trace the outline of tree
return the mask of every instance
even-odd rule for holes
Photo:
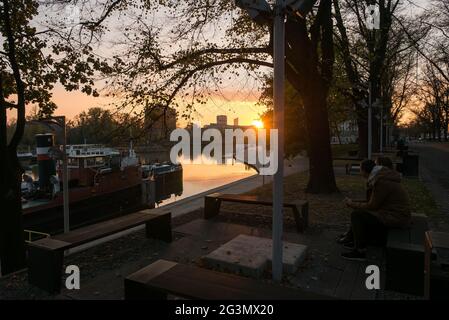
[[[285,155],[287,158],[295,156],[302,151],[308,149],[308,137],[305,120],[305,113],[304,106],[298,92],[287,81],[285,89],[285,114],[287,115],[285,118]],[[267,109],[261,116],[265,129],[271,129],[273,122],[273,85],[272,78],[266,78],[266,86],[262,91],[262,93],[259,99],[259,103],[267,107]]]
[[[297,90],[287,81],[285,93],[285,112],[287,116],[285,119],[285,153],[286,157],[292,157],[303,151],[309,150],[310,144],[306,123],[306,114],[304,105],[301,96]],[[345,94],[345,89],[349,85],[337,60],[334,67],[336,72],[330,87],[327,102],[329,113],[329,120],[330,128],[335,136],[339,137],[338,126],[343,122],[354,119],[354,113],[349,107],[351,102]],[[259,104],[267,107],[267,111],[263,113],[261,117],[265,127],[270,128],[273,121],[273,85],[271,77],[266,77],[265,84],[259,99]]]
[[[111,133],[118,128],[119,124],[109,110],[105,110],[98,107],[93,108],[89,108],[87,112],[83,112],[76,116],[70,127],[69,136],[69,143],[83,143],[85,142],[93,144],[103,144],[111,142]]]
[[[418,95],[424,106],[420,106],[412,110],[415,115],[415,127],[419,127],[429,136],[434,140],[441,141],[443,137],[447,142],[448,136],[448,132],[447,134],[449,123],[448,119],[449,99],[449,85],[441,75],[431,63],[427,63],[424,68],[423,77],[421,81],[421,86]]]
[[[270,73],[267,68],[273,68],[269,57],[272,53],[272,21],[268,20],[265,25],[258,25],[252,22],[246,14],[236,9],[232,1],[222,0],[199,1],[189,0],[182,2],[164,2],[152,9],[170,13],[165,26],[153,25],[142,14],[125,28],[125,38],[131,42],[126,53],[116,59],[114,75],[115,79],[111,87],[127,93],[123,97],[126,107],[143,106],[147,110],[162,106],[184,108],[183,116],[187,117],[203,105],[212,92],[218,92],[235,77],[245,74],[260,80]],[[290,15],[286,23],[286,76],[289,83],[299,94],[305,109],[307,131],[314,141],[309,147],[310,175],[307,191],[312,192],[332,192],[337,190],[333,172],[327,104],[329,86],[332,80],[334,59],[333,48],[333,27],[330,1],[320,1],[317,10],[306,20]],[[298,108],[301,103],[298,99]]]
[[[361,156],[367,156],[368,127],[367,110],[369,85],[371,90],[372,101],[379,101],[390,121],[397,121],[401,112],[410,101],[412,90],[411,81],[413,61],[414,41],[409,38],[408,33],[414,33],[417,40],[422,39],[427,32],[402,15],[404,5],[398,0],[365,1],[347,0],[333,0],[338,32],[337,41],[338,51],[344,63],[345,72],[350,85],[347,94],[351,99],[357,117],[359,136],[359,151]],[[366,25],[367,7],[374,3],[378,4],[380,17],[380,30],[369,30]],[[379,137],[380,125],[379,109],[375,109],[373,113],[372,123],[373,127],[373,149],[378,151],[380,143]]]
[[[33,24],[33,20],[37,16],[40,2],[33,0],[0,0],[0,42],[3,46],[0,51],[0,193],[2,209],[0,215],[0,250],[1,268],[3,275],[25,267],[25,251],[22,222],[21,195],[21,182],[22,170],[17,157],[17,148],[23,137],[26,121],[26,106],[38,105],[40,115],[44,116],[52,113],[56,106],[51,100],[52,96],[51,91],[57,82],[61,83],[66,90],[81,90],[87,94],[98,95],[93,86],[92,76],[95,70],[106,71],[107,65],[101,60],[92,54],[92,48],[85,44],[78,41],[74,44],[70,43],[70,31],[54,27],[39,31]],[[15,110],[16,114],[16,125],[9,140],[7,134],[7,109]]]

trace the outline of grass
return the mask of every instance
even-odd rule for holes
[[[331,144],[332,151],[332,155],[334,158],[339,157],[346,157],[348,156],[348,152],[351,151],[358,150],[358,145],[356,144],[333,144],[332,146]]]
[[[434,199],[429,191],[419,179],[405,178],[407,179],[403,179],[403,184],[409,195],[413,212],[425,214],[429,216],[429,217],[437,215],[439,213],[437,205]]]
[[[309,194],[304,192],[308,179],[308,172],[303,172],[290,175],[284,179],[284,196],[286,202],[298,199],[308,200],[309,204],[309,217],[311,224],[317,225],[340,226],[348,225],[349,221],[351,209],[347,208],[342,202],[345,197],[353,199],[365,199],[366,180],[357,175],[336,175],[337,185],[339,189],[339,193],[329,194]],[[436,203],[430,193],[419,179],[403,179],[403,183],[410,196],[412,212],[423,213],[429,216],[429,218],[435,218],[439,215]],[[271,215],[271,207],[237,204],[233,203],[223,203],[223,209],[232,212],[237,212],[247,214],[254,214]],[[270,183],[246,193],[250,195],[256,195],[262,198],[268,199],[272,199],[272,185]],[[293,227],[293,219],[287,214],[285,214],[285,223]]]

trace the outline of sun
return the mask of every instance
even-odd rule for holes
[[[265,128],[264,127],[264,125],[262,121],[260,120],[253,120],[252,123],[253,126],[259,129]]]

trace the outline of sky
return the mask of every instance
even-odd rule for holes
[[[220,114],[227,115],[229,123],[235,118],[239,118],[240,125],[251,124],[255,119],[259,119],[260,115],[266,108],[257,104],[259,93],[257,84],[243,80],[228,84],[224,91],[222,96],[211,97],[206,105],[202,106],[194,116],[193,121],[204,125],[215,121],[216,115]],[[87,111],[90,107],[100,107],[113,110],[114,106],[112,104],[114,100],[103,95],[97,98],[92,97],[79,92],[67,92],[60,86],[56,86],[53,92],[53,100],[58,107],[54,115],[65,115],[70,120],[83,111]],[[410,6],[410,14],[413,15],[420,6],[426,6],[429,2],[425,0],[403,0],[415,4]],[[113,51],[113,45],[109,44],[99,48],[101,53],[108,55],[109,51]],[[182,127],[187,122],[178,118],[178,125]],[[10,118],[15,115],[9,114]]]
[[[228,80],[224,80],[224,86],[220,89],[221,95],[213,96],[209,98],[207,103],[198,108],[198,112],[193,114],[192,121],[203,125],[216,121],[216,115],[228,115],[228,120],[231,124],[234,118],[239,118],[239,123],[243,125],[249,125],[255,120],[260,118],[260,114],[266,109],[258,104],[260,82],[243,75],[236,79]],[[96,98],[86,95],[80,92],[66,92],[62,86],[57,85],[53,91],[53,100],[58,107],[54,115],[65,115],[68,119],[72,119],[81,112],[93,107],[99,107],[107,109],[114,110],[113,99],[101,93],[102,84],[98,82],[97,86],[100,90],[100,97]],[[111,27],[109,33],[104,37],[104,41],[99,47],[95,48],[95,52],[103,57],[110,57],[120,51],[121,32],[129,20],[125,17],[114,14],[108,19],[108,23]],[[146,21],[157,26],[162,25],[166,28],[170,28],[170,23],[177,23],[168,21],[166,16],[162,13],[148,16]],[[39,24],[39,20],[52,19],[52,16],[44,16],[46,12],[41,12],[37,19]],[[185,120],[178,116],[178,126],[183,127],[188,123]],[[102,11],[94,7],[95,15],[100,15]],[[66,14],[64,6],[62,7],[61,14]],[[182,113],[182,108],[177,111]],[[171,49],[167,48],[167,53]],[[128,15],[132,16],[132,12]]]
[[[206,104],[198,108],[197,112],[194,116],[193,121],[202,125],[208,124],[216,121],[216,115],[227,115],[230,125],[234,118],[239,118],[239,123],[243,125],[248,125],[260,118],[260,115],[266,108],[257,104],[259,94],[257,90],[242,92],[238,90],[235,91],[228,91],[224,93],[226,100],[221,96],[211,96]],[[96,98],[86,95],[80,92],[67,92],[61,87],[57,87],[53,92],[53,100],[59,108],[55,111],[55,115],[65,115],[67,118],[71,119],[81,112],[86,111],[92,107],[100,107],[106,109],[115,110],[113,103],[114,99],[103,96]],[[178,126],[183,127],[187,122],[178,118]]]

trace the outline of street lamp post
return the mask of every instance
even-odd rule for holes
[[[383,107],[381,104],[380,109],[380,153],[383,153]]]
[[[265,0],[236,0],[236,5],[245,10],[248,14],[256,23],[263,24],[269,24],[273,21],[273,56],[274,68],[273,91],[274,113],[274,128],[278,130],[278,157],[279,162],[278,169],[274,176],[273,183],[273,227],[272,238],[273,242],[272,247],[272,272],[273,280],[278,281],[282,280],[283,254],[282,236],[283,228],[283,205],[284,139],[284,92],[285,70],[285,24],[286,12],[293,13],[298,17],[302,19],[311,11],[316,0],[276,0],[274,11]]]
[[[66,123],[65,118],[66,117],[62,116],[60,121],[62,122],[62,133],[63,153],[62,157],[63,167],[63,201],[64,223],[64,233],[70,232],[70,226],[69,203],[69,196],[68,173],[68,169],[67,148],[67,140]]]
[[[369,92],[368,111],[368,159],[372,159],[372,85],[370,80],[369,85]]]
[[[274,126],[278,131],[278,160],[279,162],[278,169],[274,176],[273,187],[273,225],[272,238],[273,242],[272,259],[272,272],[273,280],[280,281],[282,277],[283,257],[282,235],[283,229],[283,176],[284,168],[283,164],[284,146],[284,92],[285,70],[285,5],[284,0],[277,0],[274,10],[275,15],[274,20],[274,74],[273,91],[274,113]]]

